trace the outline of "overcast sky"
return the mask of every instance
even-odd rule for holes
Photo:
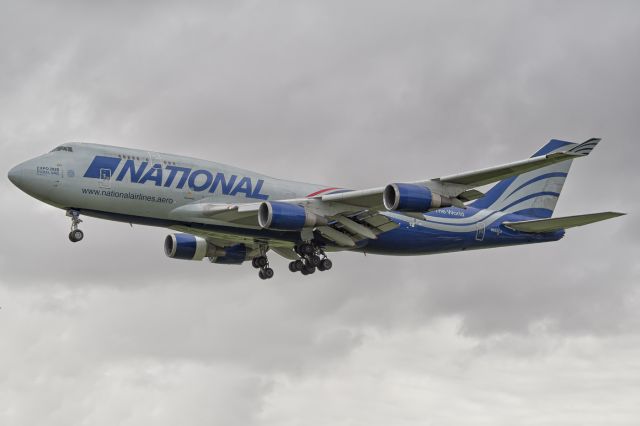
[[[640,232],[638,170],[640,151],[640,2],[466,1],[301,1],[137,2],[0,0],[0,235],[0,423],[4,425],[451,425],[632,425],[640,419]],[[67,238],[69,222],[62,212],[24,195],[5,178],[10,167],[67,141],[86,141],[191,155],[286,178],[354,188],[376,187],[392,181],[419,180],[526,158],[551,138],[579,141],[602,136],[603,141],[589,158],[575,162],[557,207],[557,215],[613,210],[631,213],[625,217],[571,231],[558,243],[421,257],[384,257],[347,253],[333,254],[334,269],[307,277],[287,272],[286,261],[272,255],[277,277],[264,283],[248,264],[239,267],[167,259],[161,245],[168,231],[86,218],[84,242],[72,245]]]

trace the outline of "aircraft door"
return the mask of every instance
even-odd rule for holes
[[[480,222],[476,224],[476,235],[475,237],[476,241],[482,241],[484,240],[485,232],[485,224],[482,222]]]

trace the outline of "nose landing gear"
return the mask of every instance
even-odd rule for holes
[[[71,230],[69,234],[69,240],[74,243],[82,240],[84,236],[83,230],[78,229],[78,225],[83,221],[79,218],[80,214],[77,210],[68,210],[65,216],[71,217]]]

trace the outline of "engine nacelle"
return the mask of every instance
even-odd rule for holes
[[[238,244],[231,246],[222,248],[208,242],[203,238],[185,233],[169,234],[165,239],[164,248],[167,256],[171,258],[190,260],[202,260],[207,256],[212,263],[225,264],[240,264],[260,254],[258,249],[252,249],[248,248],[243,244]]]
[[[165,238],[164,247],[165,253],[168,257],[172,258],[188,260],[202,260],[207,255],[208,247],[207,241],[203,238],[184,233],[180,233],[176,234],[170,234]]]
[[[383,204],[387,210],[391,210],[407,212],[424,212],[443,207],[448,207],[453,205],[452,199],[432,192],[429,188],[414,184],[394,183],[386,186],[383,195]]]
[[[317,215],[298,205],[281,202],[264,202],[259,206],[258,217],[258,223],[263,228],[282,230],[291,230],[296,231],[301,230],[306,227],[312,227],[318,225],[327,225],[327,219]]]
[[[219,255],[225,253],[219,248],[209,243],[203,238],[185,233],[169,234],[165,239],[164,246],[165,253],[168,257],[172,258],[188,260],[201,260],[205,257],[209,257]]]

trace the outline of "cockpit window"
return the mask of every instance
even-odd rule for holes
[[[55,148],[50,152],[61,151],[73,152],[73,148],[69,146],[59,146]]]

